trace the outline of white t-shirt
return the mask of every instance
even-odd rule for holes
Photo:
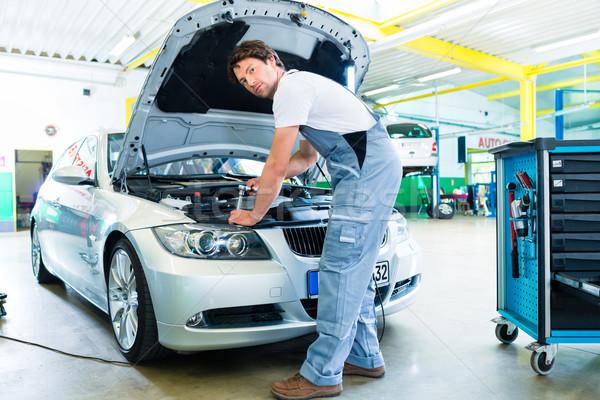
[[[273,101],[273,110],[276,128],[300,125],[306,125],[316,129],[337,132],[341,134],[369,130],[376,122],[364,103],[345,88],[332,80],[310,72],[291,70],[280,79]]]

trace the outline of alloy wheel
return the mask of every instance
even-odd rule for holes
[[[121,347],[126,350],[131,349],[134,344],[138,331],[138,297],[136,279],[131,260],[127,252],[122,249],[118,249],[114,254],[110,266],[108,284],[110,317],[115,335]]]
[[[34,225],[33,230],[31,241],[31,256],[33,273],[35,277],[38,277],[40,272],[41,254],[41,248],[38,235],[38,230],[36,225]]]

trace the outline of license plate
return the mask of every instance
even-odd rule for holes
[[[377,286],[384,286],[389,284],[389,263],[386,261],[377,263],[374,269],[373,275],[373,279]],[[308,272],[308,297],[312,299],[318,297],[318,270],[313,270]]]
[[[386,260],[385,262],[380,262],[376,264],[373,274],[373,279],[377,286],[387,285],[389,282],[389,264]]]

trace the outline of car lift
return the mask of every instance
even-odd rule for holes
[[[429,128],[435,132],[435,137],[436,145],[438,149],[438,160],[436,165],[431,175],[431,187],[432,191],[431,202],[431,218],[438,219],[445,219],[452,218],[454,212],[450,214],[443,213],[441,214],[445,214],[445,217],[440,217],[440,206],[441,202],[440,198],[439,163],[439,126]],[[446,215],[450,215],[449,217]],[[443,205],[447,206],[446,204]]]
[[[438,146],[438,160],[434,169],[431,174],[431,212],[431,217],[437,219],[439,218],[439,211],[437,206],[440,202],[439,183],[439,126],[431,127],[430,128],[435,134],[435,138],[436,146]]]

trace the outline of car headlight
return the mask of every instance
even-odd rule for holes
[[[409,239],[409,232],[408,223],[405,217],[400,213],[394,209],[392,213],[392,217],[391,219],[396,221],[397,233],[397,242],[402,242]]]
[[[164,247],[173,254],[184,257],[206,259],[270,259],[269,253],[259,236],[252,229],[235,227],[223,227],[211,225],[174,225],[154,228],[154,233]]]

